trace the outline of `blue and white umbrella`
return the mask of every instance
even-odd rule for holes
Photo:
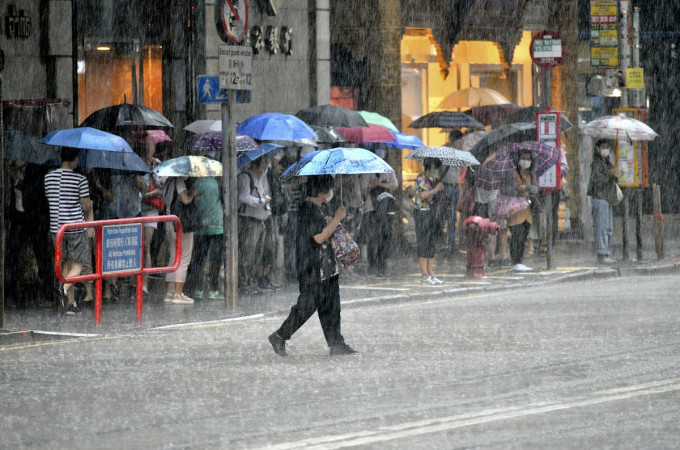
[[[316,136],[313,130],[304,122],[300,119],[291,115],[280,113],[265,113],[250,117],[239,124],[236,128],[236,132],[263,141],[298,141],[305,138],[315,140]]]
[[[240,169],[249,163],[269,153],[278,149],[283,148],[283,146],[277,144],[269,143],[264,143],[260,145],[260,148],[240,153],[237,159],[237,168]]]
[[[394,171],[387,163],[370,151],[362,148],[332,148],[334,149],[320,150],[310,153],[299,160],[285,171],[281,176],[297,176],[362,174],[367,173],[390,173]]]

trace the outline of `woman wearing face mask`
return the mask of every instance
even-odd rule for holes
[[[436,237],[436,225],[432,205],[434,195],[444,189],[444,183],[434,183],[438,176],[438,172],[442,164],[438,158],[425,158],[423,162],[424,171],[417,176],[415,184],[415,210],[414,214],[415,220],[417,249],[422,277],[421,284],[437,285],[444,283],[433,275]]]
[[[601,264],[615,264],[615,260],[609,257],[611,250],[613,227],[613,205],[616,201],[616,191],[617,177],[614,172],[614,167],[609,157],[611,146],[609,140],[601,139],[595,143],[594,157],[591,166],[591,171],[587,193],[591,197],[595,244],[598,260]]]
[[[516,170],[507,172],[500,189],[500,192],[508,196],[517,197],[523,197],[529,200],[531,196],[536,196],[539,192],[536,179],[532,171],[533,167],[533,156],[530,150],[520,150]],[[507,219],[507,223],[511,233],[510,246],[511,262],[513,266],[513,271],[521,272],[524,271],[531,271],[532,269],[522,264],[524,253],[524,248],[532,222],[532,217],[530,207],[514,214]]]
[[[317,311],[323,332],[332,356],[358,353],[344,342],[341,332],[340,299],[338,278],[339,272],[338,263],[332,250],[330,238],[340,222],[346,215],[345,207],[340,204],[332,218],[326,215],[324,206],[332,197],[334,182],[330,175],[309,176],[306,186],[306,197],[300,207],[296,253],[299,288],[297,304],[292,307],[289,315],[277,331],[267,337],[277,355],[287,356],[285,341],[291,339],[292,335]]]

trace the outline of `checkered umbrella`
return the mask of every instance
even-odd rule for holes
[[[416,149],[409,154],[406,158],[418,161],[422,161],[426,158],[437,158],[441,160],[444,165],[460,167],[465,167],[475,165],[479,165],[480,163],[473,155],[468,152],[448,147],[440,146],[442,147],[423,147]]]
[[[475,185],[488,190],[494,190],[499,188],[507,172],[516,170],[519,157],[519,150],[528,150],[532,152],[534,161],[533,170],[536,175],[540,176],[557,163],[560,157],[560,150],[534,141],[526,141],[528,142],[516,143],[502,148],[486,159],[477,173]]]

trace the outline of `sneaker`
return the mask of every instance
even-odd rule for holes
[[[513,266],[512,270],[516,272],[525,272],[532,271],[533,269],[525,265],[520,263]]]
[[[330,347],[330,354],[331,356],[342,355],[357,354],[358,352],[350,347],[350,346],[343,342],[344,343],[334,345]]]
[[[209,296],[208,298],[212,300],[224,300],[225,298],[225,296],[217,290],[213,291],[211,291],[209,292]]]
[[[598,254],[598,262],[601,264],[608,264],[606,265],[616,264],[617,261],[611,258],[610,259],[608,255],[601,254]]]
[[[272,346],[275,353],[280,356],[287,356],[285,345],[285,340],[278,337],[276,333],[272,333],[268,338],[269,341]]]
[[[421,284],[434,285],[438,284],[432,279],[432,277],[427,276],[429,277],[422,277],[421,280]]]
[[[62,313],[66,313],[67,311],[68,299],[61,286],[57,289],[56,296],[57,304],[56,302],[57,312]]]
[[[166,294],[165,298],[164,299],[164,303],[173,303],[174,297],[174,295],[172,294]]]
[[[69,303],[65,314],[69,316],[75,316],[76,313],[80,313],[81,311],[79,307],[77,306],[76,302],[72,302],[74,303]]]
[[[429,276],[431,277],[429,277],[432,282],[432,284],[439,285],[443,284],[443,281],[439,280],[439,279],[432,275]]]
[[[172,300],[173,305],[174,304],[178,304],[193,305],[195,300],[187,296],[183,293],[179,294],[175,294]]]

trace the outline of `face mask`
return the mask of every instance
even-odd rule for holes
[[[529,160],[520,160],[519,162],[519,166],[524,169],[529,169],[529,166],[530,168],[532,162]]]
[[[327,203],[331,201],[334,195],[334,191],[332,189],[329,194],[325,196],[325,202]]]
[[[606,158],[608,157],[610,153],[610,149],[603,148],[605,149],[600,149],[600,154],[602,158]]]
[[[436,171],[432,174],[432,178],[434,179],[435,178],[439,178],[439,172],[438,170]]]

